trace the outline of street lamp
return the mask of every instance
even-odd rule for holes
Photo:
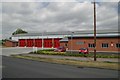
[[[72,32],[71,37],[71,54],[72,52],[72,41],[74,32]]]
[[[42,50],[44,45],[43,36],[43,31],[42,33]]]

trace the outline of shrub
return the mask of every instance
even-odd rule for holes
[[[76,53],[72,52],[74,53],[68,52],[54,52],[54,49],[46,49],[44,50],[39,50],[36,52],[30,52],[32,55],[32,53],[39,54],[52,55],[56,55],[69,56],[82,57],[92,57],[93,58],[94,57],[94,53],[86,54],[80,53],[82,54]],[[96,57],[99,58],[120,58],[120,56],[116,54],[112,55],[100,54],[96,54]]]
[[[52,55],[62,55],[66,53],[64,52],[55,52],[52,50],[39,50],[38,49],[37,54],[41,54]]]
[[[42,49],[44,50],[39,50],[42,51],[54,51],[54,49]]]

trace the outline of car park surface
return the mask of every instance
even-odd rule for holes
[[[18,54],[25,53],[23,54],[33,51],[33,48],[29,48],[21,47],[9,47],[7,48],[2,48],[2,55],[9,56],[13,54]]]

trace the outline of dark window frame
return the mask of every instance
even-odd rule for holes
[[[66,48],[68,45],[66,42],[65,44]]]
[[[116,48],[120,48],[120,43],[116,43]]]
[[[89,43],[88,46],[90,48],[95,48],[95,47],[94,43]]]
[[[107,43],[102,43],[101,47],[102,45],[102,48],[108,48],[109,46],[109,44]]]

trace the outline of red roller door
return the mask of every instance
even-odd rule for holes
[[[27,47],[33,47],[34,45],[34,40],[32,39],[27,39]]]
[[[25,39],[19,39],[19,47],[25,47],[26,46],[26,42]]]
[[[59,43],[60,38],[56,38],[55,40],[54,38],[54,48],[56,48],[60,46],[60,41]]]
[[[52,48],[52,39],[44,39],[44,47],[47,48]]]
[[[42,39],[35,39],[35,47],[42,47]]]

